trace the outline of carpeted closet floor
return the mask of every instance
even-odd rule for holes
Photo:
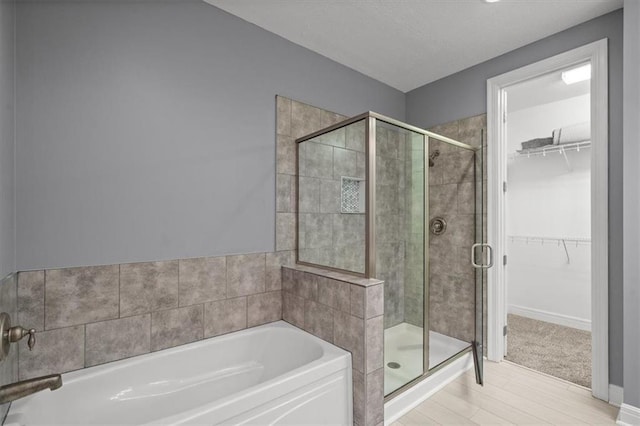
[[[591,332],[508,314],[508,351],[506,359],[517,364],[590,388],[591,384]]]

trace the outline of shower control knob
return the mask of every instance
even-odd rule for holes
[[[436,236],[441,235],[446,231],[447,227],[447,223],[445,219],[440,217],[436,217],[430,221],[430,225],[429,225],[431,233]]]

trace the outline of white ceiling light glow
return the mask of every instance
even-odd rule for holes
[[[567,71],[562,71],[562,79],[565,84],[569,85],[583,81],[591,79],[591,64],[587,64]]]

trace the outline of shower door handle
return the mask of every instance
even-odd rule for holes
[[[493,258],[493,251],[492,247],[488,244],[484,243],[477,243],[472,245],[471,250],[471,259],[472,265],[476,268],[480,268],[487,269],[492,267],[494,259]],[[481,254],[486,246],[488,253],[488,264],[481,264],[483,263],[478,264],[476,261],[476,248],[482,247]]]

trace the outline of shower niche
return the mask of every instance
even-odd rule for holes
[[[474,147],[372,112],[368,112],[296,140],[297,144],[297,263],[384,280],[384,397],[389,400],[459,357],[471,353],[481,356],[474,356],[478,382],[482,383],[483,271],[489,262],[483,257],[482,143]]]

